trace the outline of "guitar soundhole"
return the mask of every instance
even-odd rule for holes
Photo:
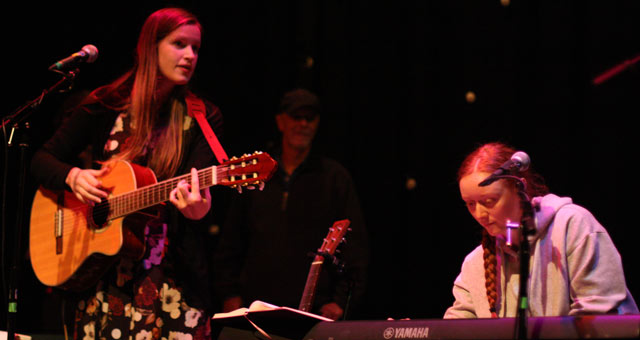
[[[108,219],[110,207],[108,200],[104,200],[101,203],[97,204],[93,207],[90,215],[92,220],[90,224],[93,229],[99,229],[106,225]]]

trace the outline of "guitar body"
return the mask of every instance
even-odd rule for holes
[[[169,200],[171,191],[176,188],[180,181],[190,181],[192,174],[186,174],[158,183],[154,174],[150,169],[123,161],[110,164],[110,171],[100,179],[105,190],[109,192],[109,197],[93,207],[79,201],[74,194],[66,191],[52,191],[40,187],[34,198],[31,212],[30,229],[30,257],[35,274],[44,285],[79,291],[96,282],[109,267],[120,255],[139,260],[144,254],[144,227],[150,219],[158,218],[160,204]],[[273,176],[278,163],[266,153],[256,152],[239,158],[234,157],[220,165],[198,170],[198,179],[201,190],[214,185],[230,186],[241,191],[242,187],[258,187]]]
[[[120,255],[139,258],[144,254],[144,226],[149,219],[156,217],[153,213],[140,212],[107,221],[103,212],[109,210],[108,203],[101,203],[92,207],[79,201],[72,192],[65,191],[52,191],[40,187],[34,198],[31,212],[30,231],[30,257],[35,274],[43,284],[77,291],[88,287],[98,279]],[[111,171],[100,180],[113,197],[145,186],[156,183],[156,177],[150,169],[126,162],[120,161],[113,164]]]

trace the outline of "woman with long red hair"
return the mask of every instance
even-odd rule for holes
[[[517,305],[520,281],[520,261],[517,250],[517,236],[512,245],[507,245],[507,222],[521,223],[523,216],[522,196],[529,197],[532,209],[535,233],[529,237],[530,259],[527,314],[531,316],[556,316],[603,313],[638,313],[638,309],[626,285],[620,256],[607,232],[589,211],[573,203],[571,198],[549,194],[542,178],[530,169],[517,174],[526,186],[525,195],[520,192],[514,178],[501,178],[486,186],[478,186],[513,156],[516,150],[502,143],[490,143],[481,146],[466,157],[457,173],[461,196],[473,218],[483,227],[483,242],[465,258],[461,272],[454,282],[453,293],[456,301],[445,313],[445,318],[470,318],[515,317],[518,309]]]
[[[114,339],[161,338],[179,338],[204,339],[210,337],[209,326],[210,302],[205,244],[205,226],[202,221],[212,207],[209,189],[200,190],[196,170],[213,164],[214,156],[199,126],[188,114],[185,99],[190,93],[187,86],[196,68],[201,42],[202,26],[193,14],[178,8],[165,8],[152,13],[145,21],[139,36],[134,68],[112,83],[95,90],[74,112],[33,157],[32,174],[45,188],[70,190],[81,201],[90,205],[98,204],[109,196],[108,189],[102,186],[101,178],[109,173],[109,165],[98,169],[84,169],[74,164],[75,157],[88,148],[94,161],[106,166],[119,159],[151,168],[160,181],[191,172],[191,181],[181,180],[169,195],[171,204],[162,209],[158,217],[144,226],[145,253],[140,261],[123,257],[103,275],[97,285],[83,293],[76,306],[74,339],[110,338]],[[206,102],[206,119],[217,134],[221,133],[222,117],[215,106]]]

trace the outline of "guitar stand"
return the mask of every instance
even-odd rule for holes
[[[16,110],[0,123],[0,130],[5,131],[6,126],[11,126],[11,133],[8,142],[7,154],[9,153],[9,149],[17,143],[19,148],[18,181],[16,220],[16,226],[13,230],[14,236],[12,262],[9,266],[9,278],[7,294],[8,299],[7,308],[7,340],[15,340],[18,305],[18,284],[21,274],[21,262],[24,258],[21,247],[23,230],[28,229],[24,227],[25,208],[25,193],[29,164],[29,123],[26,119],[38,109],[44,98],[52,92],[57,91],[65,92],[71,89],[73,85],[73,80],[80,70],[76,69],[67,73],[62,73],[64,77],[51,87],[43,91],[41,95]],[[3,198],[6,198],[6,186],[3,182]],[[8,173],[8,162],[6,162],[4,172]],[[2,199],[3,211],[7,199]]]
[[[322,256],[325,260],[329,260],[335,266],[338,273],[344,273],[345,267],[345,263],[334,255],[332,255],[326,252],[310,252],[309,251],[308,256],[313,257],[318,256]]]
[[[341,274],[345,274],[345,261],[339,259],[334,255],[332,255],[326,252],[309,252],[307,256],[313,257],[318,256],[322,256],[325,260],[329,260],[336,268],[337,273]],[[342,319],[347,321],[347,315],[350,307],[352,294],[355,284],[352,279],[348,279],[348,291],[347,298]]]

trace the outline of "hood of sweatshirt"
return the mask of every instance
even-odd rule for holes
[[[536,234],[529,241],[534,241],[544,235],[559,209],[565,206],[573,203],[571,198],[567,197],[560,197],[553,194],[549,194],[539,197],[535,197],[532,199],[532,203],[534,211],[534,218],[536,229]]]

